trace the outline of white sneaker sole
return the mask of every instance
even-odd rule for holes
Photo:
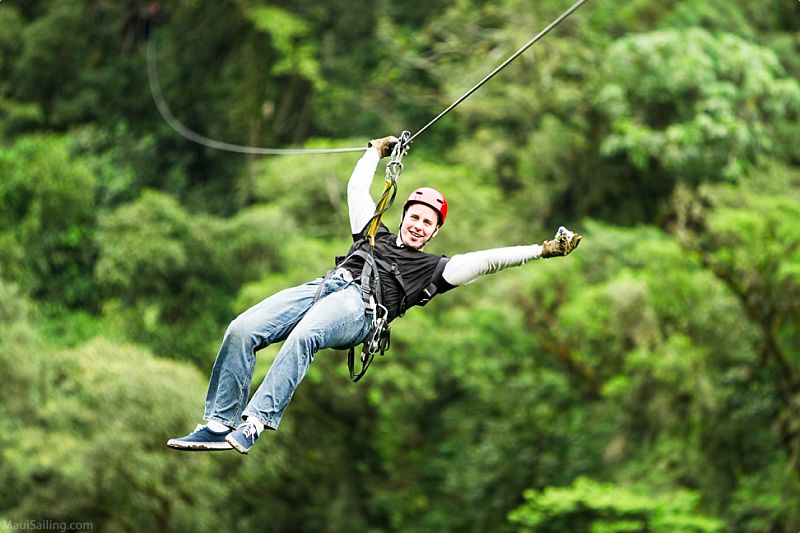
[[[167,442],[167,446],[174,449],[185,451],[224,451],[233,449],[231,445],[227,441],[223,442],[187,442],[176,439],[171,439]]]
[[[242,454],[248,454],[249,449],[244,448],[241,444],[229,435],[226,438],[226,442],[234,449],[238,452]]]

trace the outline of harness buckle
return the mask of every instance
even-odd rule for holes
[[[390,325],[388,321],[388,310],[382,305],[376,305],[372,311],[372,326],[368,336],[363,345],[361,356],[362,363],[377,352],[383,353],[388,349],[390,341]]]

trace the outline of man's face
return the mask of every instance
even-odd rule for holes
[[[409,206],[402,221],[400,235],[402,242],[408,247],[418,249],[424,246],[430,238],[432,238],[438,229],[438,215],[436,211],[427,205],[416,203]]]

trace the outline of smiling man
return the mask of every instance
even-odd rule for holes
[[[439,211],[445,204],[443,196],[433,189],[417,189],[409,198],[402,221],[400,236],[403,244],[411,248],[420,249],[435,235],[442,222],[442,217]],[[439,204],[439,210],[431,207],[435,202]]]
[[[568,255],[580,242],[581,236],[561,227],[553,240],[538,244],[491,249],[455,255],[451,258],[428,253],[423,250],[446,222],[448,203],[438,190],[422,187],[413,191],[404,204],[398,234],[393,234],[383,223],[378,226],[373,245],[367,237],[367,230],[375,213],[375,204],[369,191],[379,160],[389,155],[398,141],[394,136],[372,140],[351,174],[347,190],[350,225],[354,243],[347,255],[337,259],[336,266],[324,276],[305,284],[276,293],[239,315],[227,328],[212,371],[206,399],[204,418],[208,422],[184,437],[168,440],[168,447],[186,451],[235,450],[246,455],[264,429],[276,430],[295,391],[306,374],[315,355],[320,349],[371,345],[380,329],[412,307],[424,305],[435,296],[494,272],[535,259]],[[255,364],[256,352],[273,343],[283,341],[283,345],[259,387],[248,402]]]

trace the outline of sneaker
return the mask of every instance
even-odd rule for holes
[[[186,451],[215,451],[230,450],[231,446],[226,440],[226,436],[230,434],[232,430],[229,429],[222,432],[216,432],[203,425],[197,425],[194,431],[185,437],[171,439],[167,442],[167,446],[176,449]]]
[[[250,422],[245,422],[239,426],[225,437],[225,439],[234,449],[243,454],[247,454],[250,449],[258,438],[260,431],[254,423]]]

